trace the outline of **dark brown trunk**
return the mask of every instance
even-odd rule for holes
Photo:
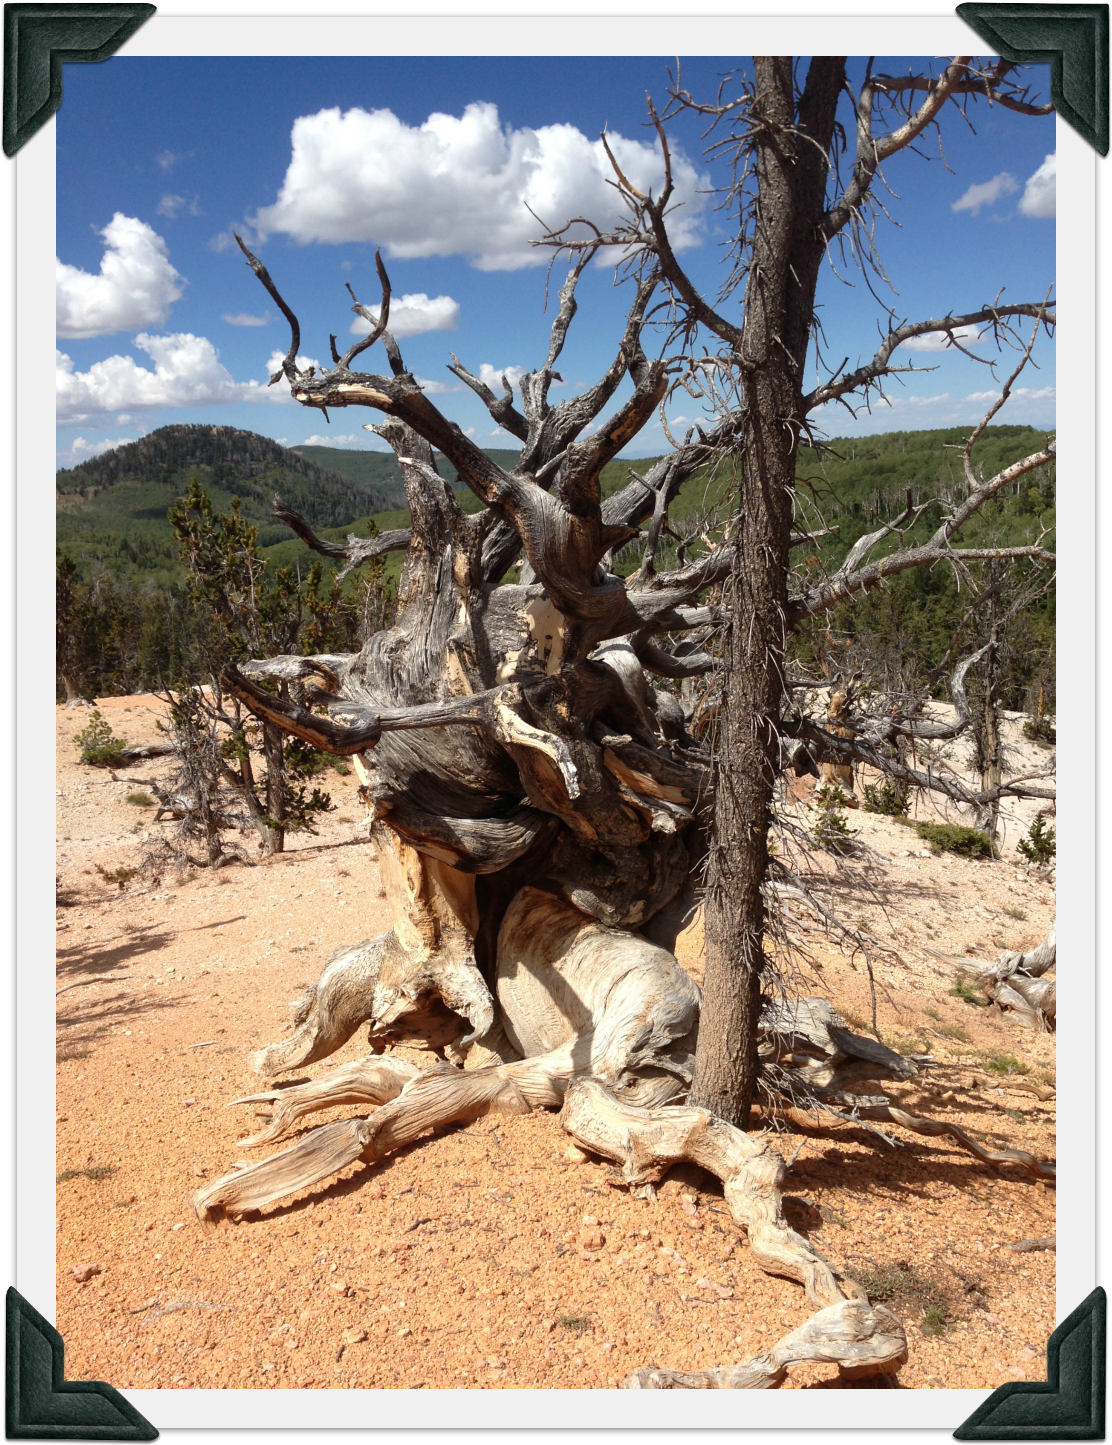
[[[814,225],[823,209],[826,152],[843,72],[840,60],[815,61],[796,118],[791,60],[785,57],[755,58],[760,128],[755,144],[759,193],[740,357],[747,415],[738,473],[738,550],[733,574],[725,647],[726,665],[719,728],[715,814],[711,833],[706,904],[706,971],[692,1101],[740,1127],[747,1127],[758,1080],[757,1034],[765,960],[763,887],[768,865],[768,833],[778,762],[777,722],[781,711],[785,624],[800,396],[821,248],[814,240]],[[792,128],[798,122],[823,149],[805,144],[797,160]]]

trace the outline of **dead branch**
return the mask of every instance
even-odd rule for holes
[[[303,515],[287,505],[276,495],[273,499],[272,516],[284,522],[314,551],[329,558],[346,561],[348,565],[337,574],[337,581],[342,580],[359,565],[391,551],[406,550],[412,541],[412,529],[390,529],[371,538],[358,538],[350,534],[345,545],[318,538]]]
[[[964,315],[905,324],[890,331],[870,362],[841,378],[821,385],[803,399],[803,410],[808,412],[830,401],[839,399],[863,388],[892,373],[891,358],[896,349],[905,342],[923,335],[939,333],[948,336],[948,344],[959,345],[954,334],[967,326],[991,325],[996,331],[1008,317],[1030,317],[1041,323],[1049,330],[1054,323],[1055,313],[1052,306],[1045,302],[984,308]],[[993,408],[993,413],[999,409],[999,404]]]

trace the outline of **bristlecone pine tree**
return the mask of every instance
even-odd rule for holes
[[[341,547],[317,541],[304,519],[281,511],[309,545],[355,564],[392,548],[405,550],[395,623],[351,655],[265,657],[226,668],[223,684],[264,722],[356,764],[395,924],[388,934],[340,950],[302,1004],[293,1035],[253,1056],[267,1077],[328,1057],[367,1022],[373,1054],[306,1084],[251,1096],[274,1105],[269,1127],[240,1146],[267,1145],[309,1112],[338,1103],[379,1105],[369,1114],[320,1126],[291,1148],[203,1186],[193,1201],[203,1221],[255,1211],[361,1160],[370,1164],[429,1130],[486,1113],[561,1107],[564,1127],[589,1150],[615,1161],[630,1187],[648,1187],[681,1159],[715,1173],[760,1265],[801,1284],[817,1313],[764,1357],[694,1377],[643,1369],[628,1386],[768,1387],[796,1360],[831,1360],[852,1375],[896,1371],[908,1348],[900,1322],[785,1225],[778,1192],[785,1165],[767,1136],[747,1132],[759,1074],[770,1097],[805,1097],[952,1140],[987,1162],[1051,1171],[1021,1151],[990,1153],[955,1127],[918,1118],[858,1090],[861,1078],[907,1078],[915,1066],[875,1041],[854,1035],[823,999],[779,1000],[763,992],[769,826],[777,778],[786,764],[868,763],[907,787],[941,787],[966,805],[992,800],[907,759],[906,738],[950,738],[969,723],[963,680],[983,654],[964,659],[952,678],[957,721],[945,726],[884,703],[844,716],[832,732],[789,684],[784,656],[790,628],[905,567],[988,556],[951,545],[962,523],[1013,480],[1053,459],[1054,443],[985,481],[965,449],[968,492],[927,543],[872,558],[921,508],[861,540],[836,574],[803,588],[792,581],[795,452],[809,412],[828,400],[865,396],[895,369],[894,351],[907,338],[983,325],[1025,359],[1051,307],[1037,300],[892,327],[871,363],[803,391],[819,264],[841,236],[850,252],[869,255],[868,193],[881,164],[920,136],[953,101],[981,98],[1039,115],[1003,62],[986,71],[961,56],[936,76],[869,77],[855,99],[856,155],[844,185],[838,180],[836,112],[847,85],[844,59],[813,58],[798,89],[792,58],[760,56],[726,117],[736,155],[740,318],[731,322],[699,295],[668,244],[669,176],[659,196],[639,194],[614,167],[630,223],[580,242],[573,227],[543,239],[572,256],[544,363],[499,397],[453,357],[452,372],[481,396],[495,421],[522,443],[518,466],[504,471],[439,411],[409,371],[389,330],[390,286],[382,261],[379,317],[355,303],[373,329],[323,373],[298,369],[299,323],[265,268],[240,242],[250,265],[292,327],[282,371],[296,401],[313,408],[368,407],[385,415],[372,429],[396,451],[411,507],[412,529]],[[612,243],[631,266],[632,302],[612,365],[594,386],[554,406],[548,398],[585,266]],[[667,572],[655,568],[670,503],[687,477],[726,458],[735,513],[699,555]],[[705,428],[604,502],[599,473],[646,425],[679,381],[703,390],[713,413]],[[708,849],[707,966],[703,997],[669,951],[695,904],[696,868]],[[694,692],[668,685],[716,675],[717,754],[693,725]],[[486,507],[468,516],[438,472],[435,448]],[[671,321],[661,357],[647,355],[647,312],[659,294]],[[438,1051],[443,1062],[421,1073],[385,1049],[399,1041]],[[623,580],[612,560],[649,521],[640,568]],[[381,341],[390,374],[354,372],[355,358]],[[1051,559],[1040,540],[991,555]],[[608,405],[627,376],[633,393],[611,413]],[[1040,790],[1002,781],[999,796]],[[285,698],[259,684],[286,682]],[[502,580],[520,557],[520,580]]]

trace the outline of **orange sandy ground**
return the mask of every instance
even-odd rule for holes
[[[121,1388],[614,1388],[632,1368],[650,1363],[692,1370],[761,1352],[811,1314],[800,1287],[758,1271],[713,1179],[693,1167],[674,1171],[651,1203],[614,1188],[602,1161],[572,1162],[555,1114],[481,1121],[422,1140],[372,1170],[353,1166],[328,1187],[206,1234],[188,1206],[191,1191],[244,1157],[235,1141],[259,1125],[250,1107],[228,1110],[228,1100],[261,1087],[245,1055],[288,1031],[292,1002],[335,947],[388,929],[389,914],[359,819],[354,778],[327,777],[337,807],[317,838],[294,838],[285,857],[147,888],[137,879],[122,893],[94,871],[134,862],[153,812],[125,801],[138,785],[77,764],[71,738],[88,713],[58,709],[58,987],[80,982],[58,999],[57,1155],[58,1181],[58,1327],[66,1341],[68,1378],[102,1378]],[[1012,1253],[1005,1243],[1054,1233],[1054,1191],[1015,1166],[987,1167],[950,1144],[891,1129],[895,1149],[860,1130],[794,1119],[785,1138],[789,1220],[839,1267],[859,1276],[904,1265],[918,1285],[890,1301],[907,1325],[911,1355],[900,1388],[976,1388],[1045,1375],[1044,1344],[1054,1325],[1054,1253]],[[984,956],[1039,940],[1053,915],[1053,884],[1010,863],[915,857],[916,835],[887,819],[855,812],[853,821],[885,867],[887,912],[902,954],[880,965],[880,1030],[886,1041],[914,1052],[928,1046],[943,1066],[927,1081],[888,1089],[904,1107],[956,1121],[985,1141],[1054,1157],[1054,1102],[969,1084],[973,1065],[992,1055],[1015,1055],[1040,1080],[1053,1079],[1053,1042],[947,994],[954,971],[925,950]],[[867,980],[826,942],[811,992],[824,994],[859,1022],[869,1016]],[[100,705],[116,731],[133,743],[155,739],[156,701],[123,697]],[[787,1388],[842,1388],[832,1367],[796,1368]],[[603,1250],[582,1251],[578,1237],[585,1213],[602,1222]],[[336,1057],[295,1075],[305,1079],[366,1052],[358,1036]],[[881,934],[880,906],[862,896],[849,913]],[[682,940],[681,959],[698,978],[702,962],[694,933]],[[930,1302],[943,1313],[941,1333],[923,1332]],[[134,765],[133,778],[164,773],[163,761]]]

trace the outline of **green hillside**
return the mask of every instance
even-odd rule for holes
[[[332,540],[408,526],[408,510],[397,505],[397,466],[389,454],[318,448],[303,456],[260,437],[226,428],[177,426],[58,475],[58,547],[79,562],[83,591],[97,617],[87,685],[99,694],[141,691],[208,658],[206,624],[183,589],[184,577],[166,514],[195,476],[220,512],[238,495],[248,518],[258,524],[263,555],[271,567],[293,566],[304,578],[317,556],[269,515],[274,491],[308,516],[318,534]],[[839,563],[857,538],[900,513],[910,488],[914,504],[930,504],[904,539],[904,546],[926,539],[946,507],[966,495],[958,430],[896,433],[832,441],[822,454],[803,448],[798,467],[798,526],[815,526],[820,516],[832,533],[794,552],[798,581],[804,585]],[[791,647],[801,666],[810,671],[837,645],[839,665],[866,655],[888,675],[926,676],[944,658],[952,642],[968,643],[981,624],[951,566],[899,573],[874,591],[805,626]],[[1055,472],[1051,465],[1020,479],[967,524],[960,545],[1017,545],[1042,540],[1053,548]],[[1053,694],[1054,596],[1034,577],[1004,655],[1001,699],[1007,707],[1023,707],[1033,687]],[[732,509],[730,459],[690,479],[670,508],[670,526],[689,541],[688,558],[698,554]],[[975,450],[975,472],[986,477],[1044,445],[1044,435],[1028,427],[989,428]],[[643,476],[657,458],[611,462],[601,476],[604,497],[628,485],[631,466]],[[626,575],[639,565],[642,545],[634,540],[615,559],[616,570]],[[1011,567],[1006,591],[1013,593],[1034,570],[1024,561]],[[676,542],[666,538],[657,553],[658,570],[673,566]],[[385,582],[396,585],[404,554],[385,557]],[[456,488],[462,507],[473,513],[483,505],[465,488]],[[878,558],[901,544],[891,536],[872,554]],[[503,466],[516,460],[515,452],[491,453]],[[976,563],[979,588],[993,564]],[[348,472],[317,465],[320,455]],[[334,574],[340,564],[324,560],[325,575]],[[101,581],[88,584],[99,561]],[[359,587],[354,575],[345,590]]]
[[[305,514],[319,534],[331,539],[367,534],[371,515],[380,531],[409,524],[399,470],[393,454],[313,446],[289,449],[259,435],[227,427],[171,426],[57,475],[57,540],[86,576],[97,562],[114,575],[166,586],[182,577],[166,511],[196,477],[220,512],[239,496],[244,515],[259,525],[259,544],[274,565],[309,564],[310,550],[270,515],[274,493]],[[909,487],[917,504],[929,497],[955,495],[964,488],[960,458],[961,429],[899,433],[833,440],[821,455],[802,447],[798,467],[801,520],[821,514],[835,531],[818,549],[824,563],[839,560],[862,533],[901,510]],[[1026,478],[969,525],[969,542],[991,535],[1011,544],[1054,522],[1053,478]],[[724,512],[731,502],[728,463],[715,474],[701,473],[689,480],[669,511],[675,531],[691,530],[699,518]],[[1025,426],[990,427],[978,444],[974,460],[979,474],[987,476],[1042,445],[1043,434]],[[656,458],[613,461],[601,474],[604,497],[628,485],[630,468],[645,474]],[[635,542],[617,560],[618,571],[628,572],[638,564],[640,548]],[[919,540],[938,516],[937,506],[926,513],[907,540]],[[519,453],[493,448],[487,453],[502,466],[513,465]],[[456,490],[467,511],[479,510],[479,501],[464,487]],[[667,541],[659,554],[664,566],[675,544]],[[400,556],[390,557],[390,575],[400,570]],[[447,480],[456,473],[440,459]]]
[[[902,511],[908,487],[916,505],[931,497],[965,494],[960,451],[966,435],[960,428],[934,431],[888,433],[870,437],[832,440],[821,455],[808,447],[800,450],[798,469],[801,522],[820,514],[834,531],[816,549],[824,565],[839,562],[861,535]],[[1042,527],[1054,527],[1054,487],[1053,476],[1023,479],[1004,497],[988,505],[964,530],[968,545],[996,536],[1004,546],[1032,539]],[[724,515],[730,504],[729,462],[713,473],[704,470],[689,479],[669,510],[670,523],[681,535],[707,514],[714,520]],[[989,428],[975,450],[976,471],[985,478],[1044,445],[1045,434],[1024,426]],[[629,484],[631,468],[644,476],[659,458],[619,459],[604,468],[601,479],[604,499]],[[309,565],[313,555],[303,541],[287,536],[264,553],[276,566]],[[409,514],[404,507],[373,515],[379,531],[408,526]],[[941,513],[937,505],[925,512],[905,541],[923,541]],[[368,516],[357,523],[319,531],[328,540],[343,540],[350,533],[366,536]],[[618,556],[615,570],[626,575],[638,565],[641,546],[635,541]],[[304,453],[329,457],[393,459],[385,454],[341,452],[324,448],[303,448]],[[466,487],[456,491],[466,511],[477,511],[482,505]],[[670,566],[676,543],[666,541],[658,553],[658,567]],[[387,575],[395,578],[400,570],[401,554],[390,554]],[[515,452],[488,453],[503,466],[517,458]],[[878,549],[877,556],[899,544],[895,539]],[[697,540],[688,555],[702,550]],[[440,463],[447,476],[452,470]]]
[[[167,514],[195,477],[209,496],[217,512],[226,511],[237,496],[244,516],[258,525],[259,546],[278,564],[309,558],[309,550],[270,514],[275,493],[306,516],[315,529],[331,538],[367,534],[367,519],[374,514],[380,530],[408,525],[404,487],[394,454],[314,446],[288,449],[260,435],[228,427],[175,425],[160,429],[143,438],[56,474],[57,546],[74,559],[83,578],[100,566],[117,578],[140,581],[165,589],[184,578]],[[488,454],[502,466],[514,466],[520,453],[494,448]],[[461,499],[466,510],[478,510],[479,502],[464,487]],[[456,472],[441,457],[438,461],[447,480],[455,482]],[[392,559],[395,574],[401,559]]]
[[[381,493],[396,507],[405,507],[405,492],[399,468],[394,453],[334,448],[323,446],[298,446],[291,449],[312,463]],[[508,449],[488,449],[486,454],[506,469],[513,468],[520,456],[520,452]],[[438,467],[447,480],[454,483],[456,479],[455,469],[438,455]]]
[[[260,543],[269,544],[288,534],[270,515],[274,493],[306,515],[315,526],[335,526],[390,505],[394,499],[374,487],[330,471],[264,437],[230,427],[166,426],[143,438],[57,474],[57,544],[75,559],[83,575],[97,562],[116,575],[149,578],[161,586],[182,574],[167,512],[196,477],[219,510],[227,510],[233,496],[241,498],[243,514],[259,525]]]
[[[925,540],[941,515],[942,504],[967,494],[960,451],[968,432],[957,429],[888,433],[860,438],[832,439],[821,452],[802,446],[796,463],[799,526],[823,525],[835,529],[816,549],[825,565],[840,562],[860,536],[902,513],[909,488],[914,506],[938,498],[905,536],[905,544]],[[1033,539],[1043,526],[1053,530],[1055,518],[1054,476],[1052,467],[1046,475],[1025,476],[982,510],[962,531],[965,544],[982,543],[990,534],[1006,546]],[[728,458],[714,474],[703,472],[688,480],[669,512],[671,527],[682,534],[705,516],[721,520],[730,507],[730,472]],[[1047,434],[1024,426],[989,427],[974,450],[974,472],[985,479],[1044,446]],[[629,462],[612,463],[603,474],[604,496],[627,484]],[[619,560],[618,571],[633,570],[640,551],[635,542]],[[655,459],[635,462],[637,472],[646,473]],[[895,538],[878,549],[877,557],[899,544]],[[658,557],[666,559],[676,544],[666,542]]]

